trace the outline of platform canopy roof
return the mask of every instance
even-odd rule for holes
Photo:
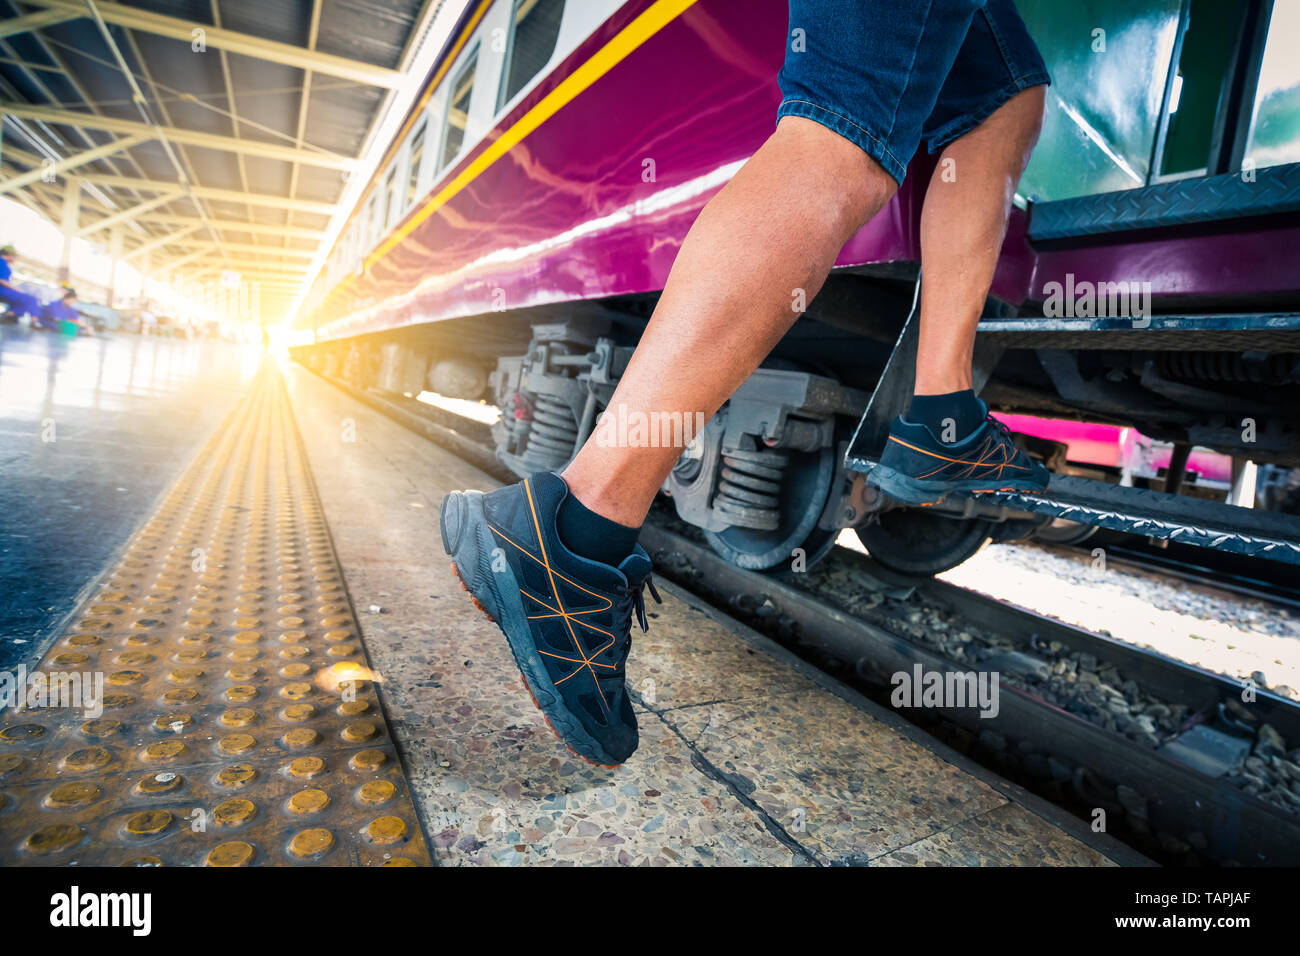
[[[4,120],[0,152],[0,195],[17,200],[61,223],[67,182],[81,184],[77,235],[106,246],[115,232],[124,258],[173,285],[214,282],[231,270],[260,288],[263,313],[286,309],[304,290],[396,125],[417,94],[424,69],[466,4],[449,0],[0,0],[0,107]]]

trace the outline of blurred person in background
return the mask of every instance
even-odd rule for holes
[[[23,315],[27,315],[38,321],[42,313],[42,308],[36,298],[18,288],[12,281],[12,266],[17,254],[13,245],[4,245],[0,250],[0,302],[3,302],[15,320]]]
[[[69,287],[64,287],[61,297],[45,305],[42,309],[39,324],[53,331],[59,331],[61,322],[71,323],[78,329],[84,330],[88,333],[93,334],[93,328],[83,320],[81,314],[76,310],[75,305],[77,298],[75,290]]]

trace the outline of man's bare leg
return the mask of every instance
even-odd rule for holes
[[[893,179],[858,147],[812,120],[785,116],[772,136],[704,209],[685,238],[656,309],[609,405],[653,416],[672,412],[710,417],[754,371],[798,317],[796,302],[813,300],[845,242],[891,198],[897,187]],[[571,492],[585,507],[621,525],[640,527],[656,493],[682,452],[680,447],[605,447],[593,435],[562,474]]]
[[[949,144],[943,151],[927,192],[922,214],[921,233],[923,278],[921,316],[914,394],[938,395],[972,388],[971,369],[976,328],[989,289],[1006,228],[1013,195],[1037,138],[1042,119],[1045,87],[1034,86],[1014,96],[975,129]],[[955,173],[955,181],[943,181],[946,168]]]

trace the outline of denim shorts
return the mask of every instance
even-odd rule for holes
[[[1019,91],[1050,82],[1048,68],[1011,0],[789,0],[790,20],[785,61],[778,80],[783,99],[777,116],[798,116],[814,120],[856,144],[871,156],[900,184],[922,137],[932,153],[974,128]]]

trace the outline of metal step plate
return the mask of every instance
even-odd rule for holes
[[[983,318],[978,325],[979,340],[996,342],[1009,349],[1037,348],[1177,351],[1300,350],[1300,313],[1236,313],[1232,314],[1156,315],[1144,317],[1057,317]]]
[[[1250,556],[1300,564],[1300,518],[1275,512],[1258,511],[1211,501],[1054,474],[1046,491],[1038,495],[1019,493],[989,493],[970,496],[976,500],[1000,505],[1014,510],[1062,518],[1085,524]]]

